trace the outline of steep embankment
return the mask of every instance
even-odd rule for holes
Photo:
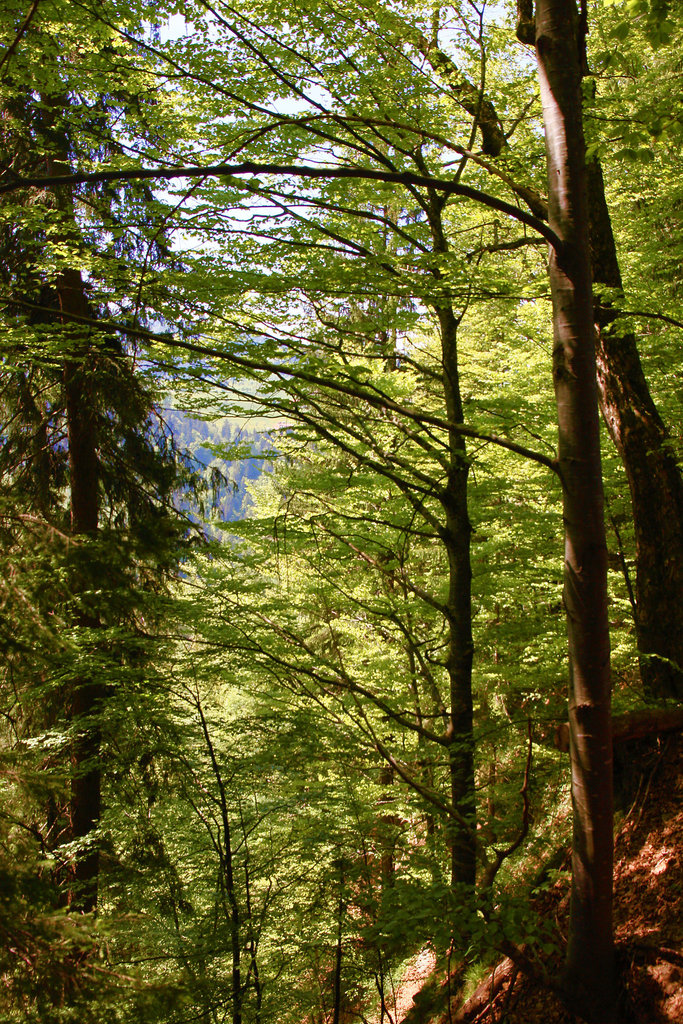
[[[620,976],[620,1019],[623,1024],[681,1024],[683,1020],[683,737],[679,735],[664,741],[642,741],[629,749],[628,760],[643,769],[635,785],[635,792],[617,831],[615,851],[615,930]],[[431,996],[423,1001],[427,1005],[441,1003],[439,1013],[420,1011],[420,994],[412,1008],[396,1019],[407,1024],[580,1024],[579,1020],[564,1009],[556,997],[516,971],[510,961],[503,961],[464,1005],[460,999],[451,1003],[450,1012],[444,1011],[445,999],[434,1000],[434,978],[430,979]],[[554,915],[560,933],[566,933],[568,890],[567,881],[559,881],[552,892],[545,894],[540,912]],[[546,964],[548,971],[560,971],[560,962]]]

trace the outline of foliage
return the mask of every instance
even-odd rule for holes
[[[4,181],[76,174],[69,185],[11,188],[2,204],[1,597],[4,614],[1,748],[0,898],[13,925],[3,937],[3,1012],[8,1020],[220,1021],[336,1021],[386,1000],[401,962],[424,944],[470,964],[514,943],[541,957],[559,939],[535,918],[528,894],[553,847],[568,841],[569,815],[563,761],[549,740],[566,713],[566,662],[560,557],[562,520],[550,371],[552,323],[546,278],[545,167],[535,75],[503,12],[399,2],[261,3],[69,4],[39,0],[24,23],[2,14],[1,156]],[[638,2],[592,10],[589,62],[596,85],[585,94],[590,156],[602,158],[625,270],[619,317],[640,328],[651,386],[669,419],[680,414],[668,332],[679,329],[677,51],[681,20],[671,4]],[[604,437],[615,698],[625,708],[639,702],[630,577],[636,552],[624,473]],[[97,442],[99,521],[95,536],[74,535],[67,377],[75,364]],[[103,780],[102,814],[88,836],[70,831],[69,792],[93,764]],[[97,918],[73,913],[71,867],[93,844],[99,851]],[[84,678],[104,694],[86,725],[70,709]],[[213,165],[234,169],[155,181],[117,176]],[[456,876],[458,843],[475,851],[477,887]],[[73,752],[84,730],[97,731],[96,754],[74,773]],[[78,274],[85,314],[64,309],[66,274]],[[468,698],[474,707],[471,729],[457,715]],[[90,170],[111,172],[108,180],[84,180]]]

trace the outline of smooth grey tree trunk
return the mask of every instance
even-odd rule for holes
[[[536,11],[536,49],[546,140],[550,225],[561,240],[560,251],[549,251],[554,333],[553,370],[559,430],[558,453],[563,492],[565,535],[564,597],[567,619],[569,651],[569,713],[572,801],[574,814],[570,919],[565,981],[567,1001],[588,1020],[606,1024],[614,1019],[614,968],[612,914],[613,820],[609,634],[607,608],[607,566],[604,522],[589,234],[580,84],[584,46],[575,0],[538,0]]]

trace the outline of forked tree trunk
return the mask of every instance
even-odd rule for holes
[[[562,481],[565,530],[564,600],[567,614],[569,650],[569,717],[574,821],[570,920],[565,980],[568,1002],[587,1019],[605,1024],[614,1018],[614,974],[612,912],[613,817],[609,639],[607,608],[607,566],[605,542],[591,276],[580,85],[583,46],[575,0],[537,0],[536,47],[546,140],[549,190],[549,223],[562,242],[560,252],[550,250],[550,280],[553,303],[554,346],[553,369],[559,428],[559,468]]]

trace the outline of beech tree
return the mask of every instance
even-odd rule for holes
[[[572,892],[567,959],[567,982],[572,1001],[587,1019],[608,1021],[614,1018],[614,971],[612,925],[612,758],[606,553],[597,404],[590,248],[580,90],[583,39],[578,10],[571,0],[540,0],[536,12],[536,40],[548,162],[549,221],[561,242],[550,254],[549,269],[553,306],[554,341],[553,370],[559,422],[559,466],[563,489],[565,536],[565,576],[564,599],[568,623],[570,684],[569,711],[574,819]]]
[[[556,473],[562,486],[565,526],[565,601],[569,631],[570,723],[575,821],[572,909],[566,988],[576,1007],[605,1021],[612,1013],[611,875],[611,757],[606,569],[596,379],[608,425],[625,462],[633,502],[638,561],[636,609],[645,688],[657,696],[679,694],[680,539],[670,534],[680,503],[680,475],[639,365],[634,333],[619,318],[621,278],[599,164],[585,160],[580,83],[585,72],[585,25],[573,0],[539,0],[535,12],[520,3],[519,38],[536,47],[547,157],[534,168],[540,140],[519,126],[537,101],[528,68],[501,69],[510,33],[488,29],[483,10],[436,12],[380,3],[352,4],[271,9],[198,2],[182,8],[192,33],[163,41],[113,6],[84,11],[100,33],[94,64],[106,78],[102,54],[126,41],[129,65],[147,90],[158,84],[159,112],[135,122],[136,142],[126,137],[104,168],[61,159],[38,174],[7,165],[3,190],[56,189],[148,181],[164,182],[167,195],[148,200],[159,232],[173,222],[184,250],[182,273],[159,278],[154,332],[139,322],[139,305],[119,296],[109,318],[98,318],[86,298],[86,277],[66,261],[55,278],[62,320],[94,333],[114,330],[147,345],[147,357],[164,369],[246,399],[237,373],[257,381],[263,406],[303,424],[354,464],[390,481],[446,554],[447,597],[438,604],[448,631],[442,667],[450,685],[441,709],[451,770],[450,819],[452,880],[473,889],[476,873],[472,695],[471,530],[468,492],[473,442],[509,450]],[[547,245],[555,340],[553,376],[559,423],[558,459],[526,445],[522,427],[509,437],[484,416],[466,423],[458,331],[470,303],[490,298],[478,265],[485,256]],[[79,475],[72,459],[71,500],[83,511],[74,517],[75,533],[94,533],[96,458],[88,409],[79,406],[83,350],[68,351],[64,370],[69,441],[89,471]],[[439,330],[437,360],[424,359],[411,341],[428,309]],[[8,44],[8,61],[32,35],[47,6],[34,5]],[[150,262],[136,263],[138,297],[145,290]],[[401,364],[415,373],[415,394],[403,391]],[[51,305],[12,298],[42,315]],[[537,263],[526,296],[539,294]],[[88,832],[99,814],[91,809],[80,832]],[[375,747],[393,765],[392,756],[376,736]],[[421,406],[424,380],[436,385]],[[599,303],[592,302],[591,256]],[[418,454],[437,468],[426,473]],[[331,690],[345,680],[324,678]],[[419,650],[411,633],[407,652]],[[546,201],[541,167],[548,171]],[[597,365],[594,324],[599,328]]]
[[[600,355],[598,363],[601,401],[607,426],[624,460],[631,493],[637,545],[635,604],[642,656],[641,666],[647,691],[661,697],[676,696],[681,628],[678,619],[679,568],[682,562],[678,537],[671,534],[669,523],[676,522],[681,501],[681,479],[671,452],[669,434],[652,401],[640,362],[633,330],[623,327],[618,312],[621,277],[599,161],[593,155],[589,163],[591,236],[594,276],[601,297],[596,309]],[[457,104],[476,118],[482,135],[482,154],[499,159],[489,164],[488,172],[501,176],[520,200],[539,218],[546,217],[546,201],[535,182],[529,183],[524,154],[515,152],[514,141],[507,138],[494,103],[478,87],[439,43],[438,36],[430,39],[409,16],[392,10],[381,10],[382,28],[409,42],[437,74]],[[192,68],[156,49],[169,71],[174,61],[192,88],[217,89],[204,70]],[[259,117],[270,116],[269,109],[242,89],[223,97],[226,102]],[[297,125],[297,131],[311,131],[299,120],[288,115],[283,122],[276,117],[269,129],[261,124],[254,139],[273,138],[273,131]],[[517,35],[526,42],[532,41],[530,7],[522,5]],[[252,47],[252,56],[259,60],[259,48],[237,29],[232,35],[234,45]],[[187,8],[187,17],[201,19],[213,9],[204,4]],[[160,177],[183,177],[178,169],[165,172],[149,168],[141,176]],[[288,71],[274,71],[280,90],[286,85]],[[212,15],[217,26],[230,24],[215,8]],[[277,165],[256,159],[263,172]],[[348,25],[351,19],[340,10],[340,24]],[[249,14],[246,10],[237,16],[249,25]],[[335,132],[340,130],[342,116],[338,111]],[[450,189],[458,193],[458,182],[451,182]],[[648,24],[659,24],[655,12]],[[410,130],[424,133],[425,125]],[[663,510],[653,516],[651,507]],[[152,53],[154,45],[142,44]],[[317,125],[314,138],[321,139]],[[243,165],[242,171],[256,170]]]

